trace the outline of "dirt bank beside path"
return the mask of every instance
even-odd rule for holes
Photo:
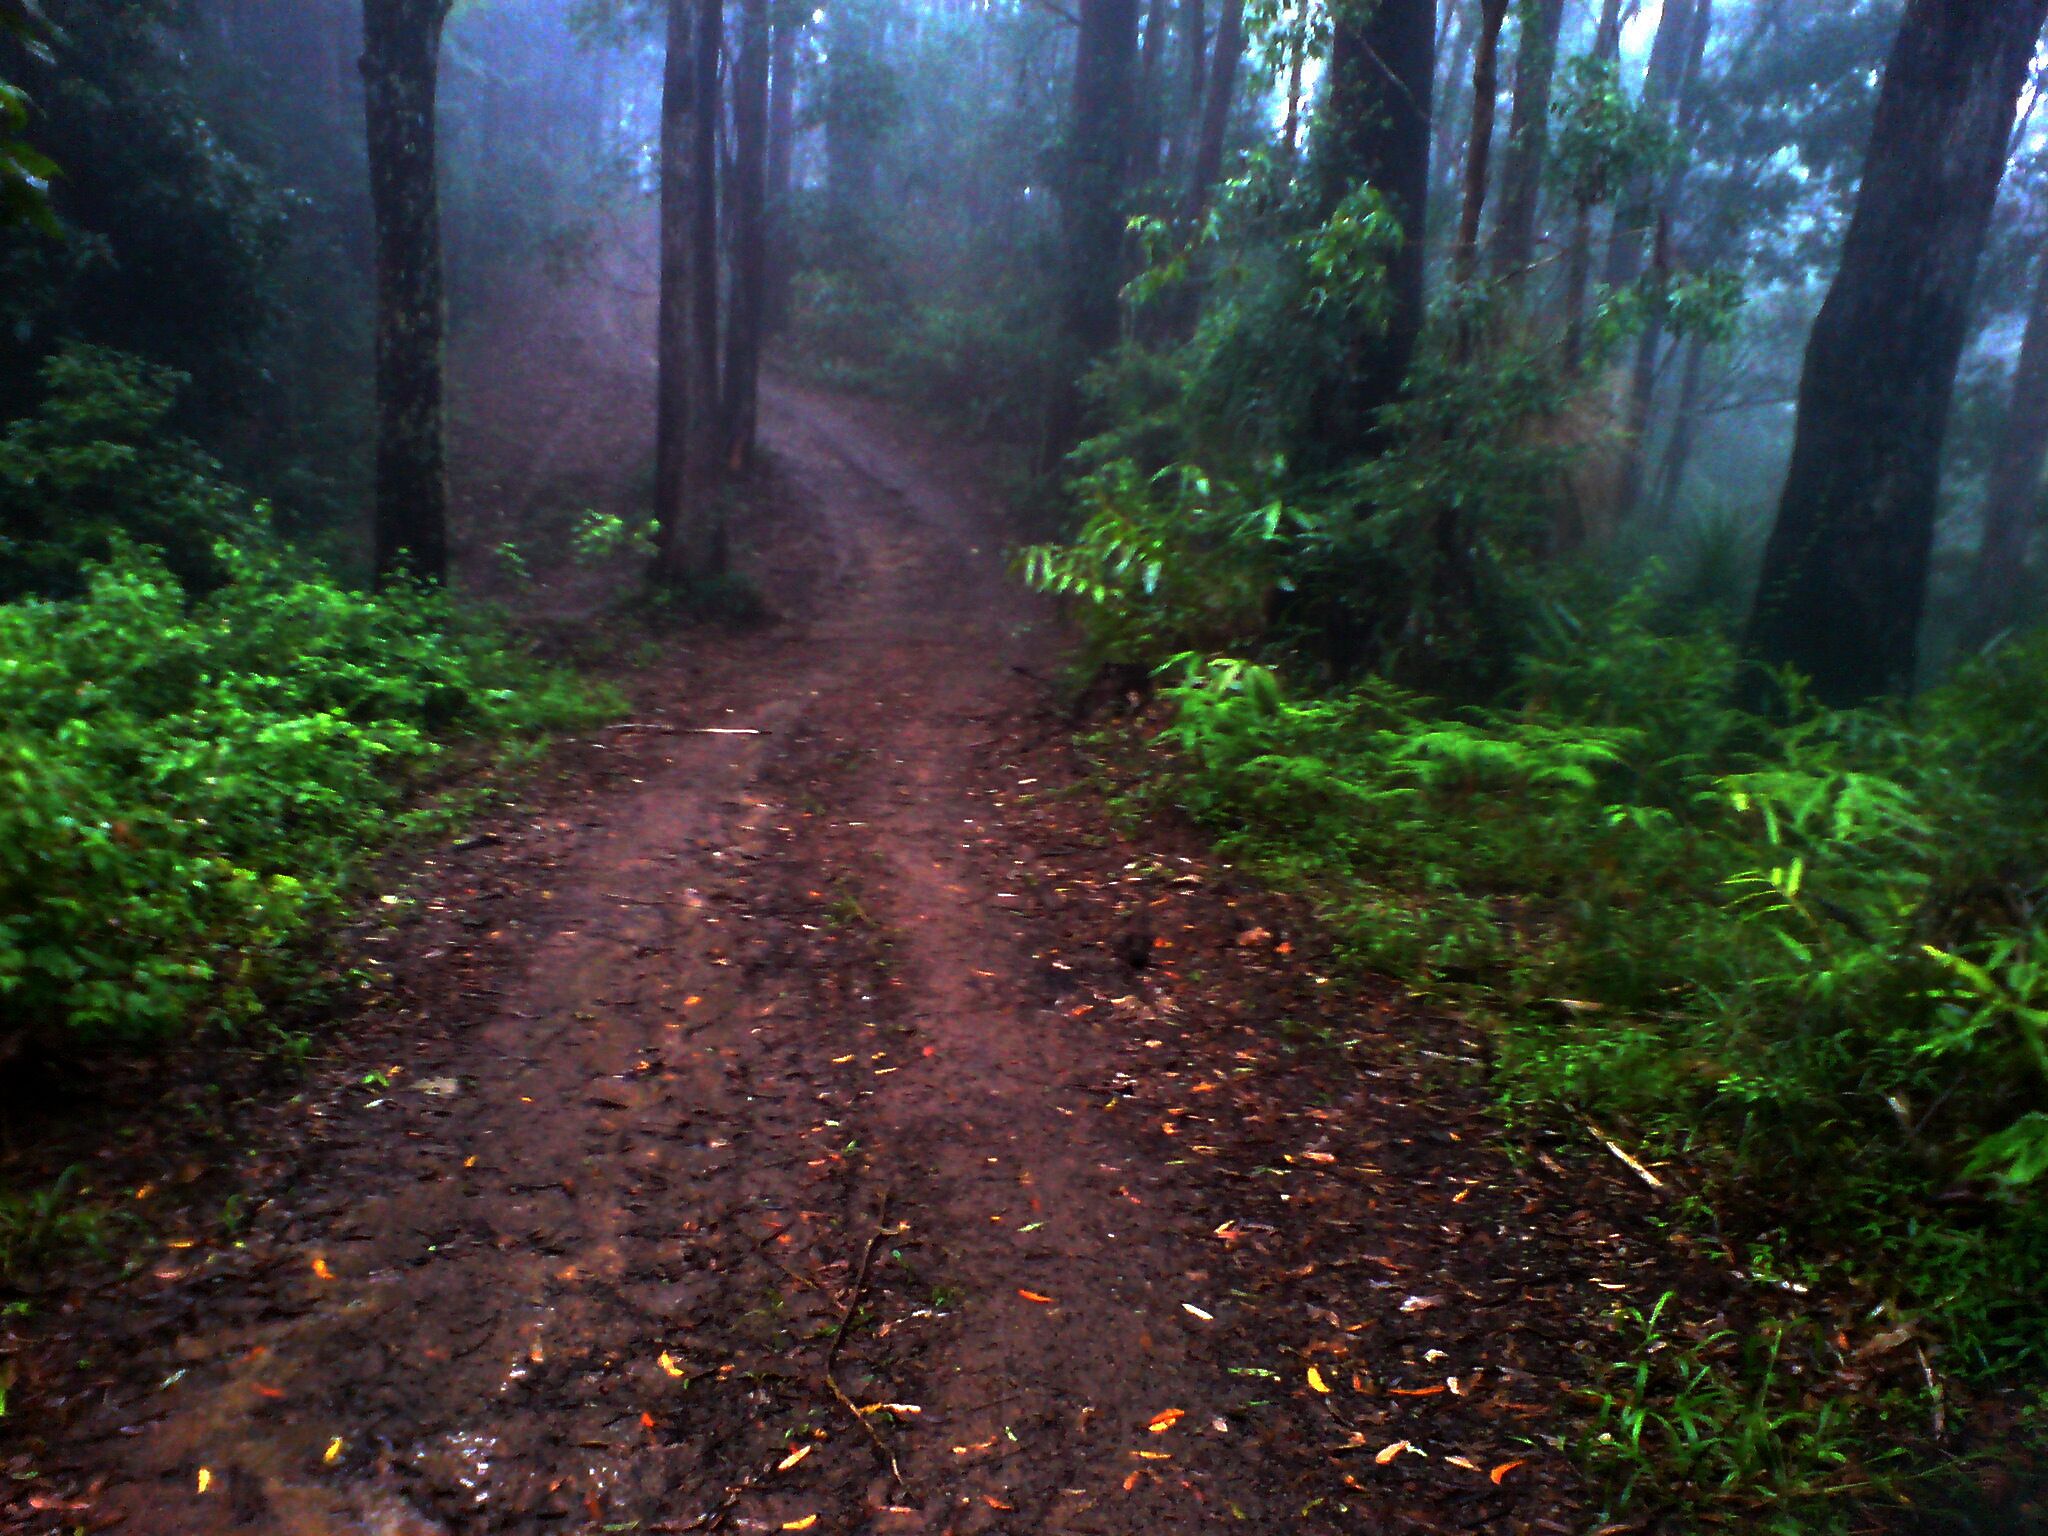
[[[765,415],[781,509],[766,556],[806,604],[763,633],[685,642],[647,678],[637,715],[589,746],[584,786],[424,859],[371,943],[393,981],[295,1099],[250,1109],[231,1225],[197,1216],[140,1272],[46,1312],[20,1355],[0,1528],[316,1536],[565,1531],[1067,1532],[1578,1531],[1586,1525],[1555,1435],[1600,1317],[1620,1294],[1653,1301],[1667,1263],[1606,1171],[1513,1166],[1460,1062],[1478,1049],[1458,1028],[1325,978],[1313,933],[1286,904],[1243,888],[1173,831],[1114,832],[1030,678],[1056,664],[1046,612],[1006,579],[1000,509],[965,458],[875,409],[780,385]]]

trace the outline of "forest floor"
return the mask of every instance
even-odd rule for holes
[[[777,382],[764,405],[768,459],[745,559],[779,616],[749,633],[680,632],[625,676],[636,707],[450,846],[411,850],[349,942],[380,979],[367,1004],[330,1025],[303,1076],[157,1082],[152,1128],[123,1141],[74,1102],[34,1156],[139,1193],[145,1260],[55,1277],[32,1311],[2,1323],[0,1530],[355,1536],[546,1531],[909,1533],[1583,1532],[1596,1522],[1565,1450],[1600,1362],[1617,1358],[1616,1308],[1733,1284],[1667,1241],[1648,1190],[1594,1143],[1518,1145],[1496,1120],[1471,1029],[1338,972],[1303,910],[1234,876],[1185,828],[1115,816],[1043,683],[1062,662],[1054,616],[1007,575],[1005,512],[975,454],[875,406]],[[539,352],[472,399],[467,502],[518,512],[572,459],[618,478],[643,460],[640,349],[574,367]],[[517,400],[554,427],[520,431]]]

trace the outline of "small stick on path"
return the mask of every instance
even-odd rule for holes
[[[895,1455],[862,1412],[837,1381],[835,1370],[837,1360],[867,1287],[876,1253],[886,1238],[902,1234],[902,1227],[891,1228],[886,1225],[890,1196],[885,1193],[877,1213],[877,1227],[867,1244],[840,1321],[828,1349],[824,1365],[825,1381],[834,1398],[846,1409],[890,1468],[896,1486],[907,1494],[911,1492]]]

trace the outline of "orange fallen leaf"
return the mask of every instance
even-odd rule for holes
[[[993,1509],[1000,1511],[1009,1512],[1014,1510],[1015,1506],[1002,1502],[992,1495],[983,1495],[984,1502]]]
[[[1163,1411],[1152,1418],[1148,1424],[1148,1431],[1155,1434],[1164,1433],[1171,1429],[1177,1422],[1185,1416],[1185,1409],[1171,1408]]]
[[[1057,1305],[1055,1299],[1050,1296],[1020,1288],[1017,1293],[1022,1298],[1031,1302],[1044,1305]]]
[[[1307,1369],[1307,1377],[1308,1383],[1312,1390],[1320,1394],[1327,1394],[1332,1391],[1318,1368],[1312,1365]]]
[[[673,1378],[679,1378],[685,1375],[685,1369],[675,1361],[670,1353],[664,1352],[658,1359],[657,1364],[663,1372]]]
[[[640,1417],[640,1423],[643,1428],[650,1431],[654,1430],[656,1426],[655,1421],[651,1413],[643,1411]]]
[[[1443,1384],[1423,1388],[1411,1389],[1389,1389],[1389,1395],[1411,1397],[1423,1397],[1441,1394],[1447,1389]]]
[[[777,1464],[776,1471],[781,1472],[789,1471],[804,1460],[812,1451],[814,1447],[808,1444],[799,1447],[792,1451]]]
[[[1493,1468],[1489,1474],[1490,1481],[1497,1486],[1502,1484],[1505,1478],[1514,1470],[1525,1464],[1525,1459],[1517,1459],[1502,1464]]]
[[[800,1519],[783,1523],[781,1530],[795,1532],[809,1530],[818,1523],[819,1516],[814,1513]]]
[[[1133,1490],[1142,1475],[1142,1468],[1131,1472],[1122,1483],[1122,1490],[1127,1493]]]
[[[1387,1465],[1404,1452],[1413,1449],[1412,1443],[1404,1439],[1387,1446],[1375,1455],[1375,1462],[1380,1465]]]
[[[317,1255],[312,1262],[312,1269],[316,1277],[324,1281],[330,1281],[335,1277],[325,1258]]]

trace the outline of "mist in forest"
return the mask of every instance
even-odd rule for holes
[[[712,1359],[595,1302],[589,1372],[509,1419],[501,1483],[416,1425],[386,1366],[463,1406],[480,1397],[460,1362],[316,1340],[287,1393],[238,1343],[233,1389],[300,1437],[292,1482],[162,1452],[197,1536],[338,1498],[335,1530],[712,1529],[758,1498],[749,1530],[1068,1530],[1068,1474],[1155,1504],[1131,1529],[1412,1515],[1414,1529],[2042,1530],[2048,1114],[2048,0],[0,0],[0,1431],[17,1381],[69,1463],[0,1482],[0,1523],[137,1495],[88,1400],[182,1446],[227,1423],[122,1397],[94,1360],[160,1394],[213,1368],[216,1293],[106,1305],[95,1285],[248,1283],[236,1308],[298,1326],[239,1236],[254,1210],[295,1276],[335,1283],[353,1228],[312,1249],[263,1168],[347,1187],[354,1157],[441,1202],[400,1113],[484,1119],[519,1151],[461,1186],[496,1225],[474,1306],[393,1245],[374,1271],[450,1337],[525,1315],[505,1276],[553,1274],[557,1301],[612,1261],[694,1316]],[[821,1223],[817,1254],[780,1227],[690,1274],[761,1278],[769,1303],[684,1286],[675,1256],[622,1215],[581,1249],[526,1218],[560,1192],[570,1225],[607,1213],[623,1115],[697,1113],[725,1116],[686,1183]],[[1141,1329],[1122,1281],[1004,1267],[1063,1212],[983,1201],[1023,1140],[1165,1299]],[[877,1348],[961,1316],[1018,1416],[986,1422]],[[379,1426],[315,1424],[298,1387],[375,1400]],[[656,1463],[709,1445],[685,1525]],[[1244,1308],[1262,1365],[1204,1356]],[[148,1200],[188,1185],[213,1205],[174,1228]],[[538,1324],[508,1349],[553,1382]],[[1206,1213],[1188,1249],[1161,1211]],[[714,1247],[742,1225],[679,1224]]]

